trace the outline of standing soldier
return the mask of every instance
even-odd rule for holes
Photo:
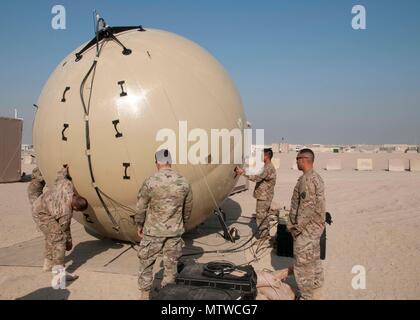
[[[87,200],[79,196],[75,191],[72,183],[68,178],[68,168],[63,168],[58,174],[55,184],[33,202],[32,215],[38,227],[45,235],[45,257],[43,271],[50,271],[56,266],[64,268],[64,263],[65,251],[70,251],[72,248],[72,241],[70,229],[70,225],[72,217],[73,210],[80,211],[86,210],[88,205]],[[65,278],[68,280],[75,280],[73,276],[70,275]]]
[[[320,239],[325,227],[325,204],[324,183],[320,175],[313,170],[313,165],[315,156],[312,150],[308,149],[302,149],[298,154],[296,159],[298,169],[304,172],[298,180],[293,193],[289,218],[288,228],[294,239],[294,273],[301,296],[301,299],[313,299],[315,290],[322,287],[324,280],[322,265],[320,258]]]
[[[44,186],[46,184],[40,171],[38,167],[35,167],[32,172],[32,179],[28,186],[27,190],[29,201],[31,205],[32,206],[36,199],[42,194]]]
[[[269,239],[269,221],[270,209],[274,193],[274,189],[276,182],[276,170],[271,161],[273,157],[273,153],[272,149],[264,149],[264,165],[263,172],[258,175],[246,175],[244,169],[236,168],[236,173],[240,175],[243,174],[251,181],[256,182],[255,188],[253,196],[257,199],[256,206],[256,220],[259,231],[258,238],[262,240]]]
[[[162,287],[174,282],[177,272],[177,263],[182,254],[183,241],[181,237],[185,230],[184,227],[190,216],[192,208],[192,190],[190,185],[186,179],[171,168],[172,161],[171,156],[168,150],[159,150],[155,155],[155,161],[158,171],[157,173],[145,180],[138,194],[137,213],[135,216],[135,220],[138,227],[138,234],[141,239],[138,255],[139,259],[139,273],[138,282],[140,293],[140,299],[145,300],[150,299],[150,291],[152,286],[153,276],[153,267],[159,254],[163,254],[164,274],[162,283]]]

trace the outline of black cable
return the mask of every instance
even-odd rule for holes
[[[213,274],[216,276],[222,276],[227,273],[231,273],[233,271],[237,269],[237,268],[233,263],[225,261],[214,261],[208,263],[204,265],[203,270]]]
[[[96,70],[97,60],[95,59],[87,73],[83,79],[80,86],[80,96],[83,108],[85,112],[85,116],[89,116],[90,106],[90,98],[92,94],[92,90],[94,79],[95,72],[92,78],[89,99],[88,106],[86,106],[83,93],[86,82],[93,70],[97,71]],[[95,191],[101,203],[113,225],[113,229],[119,232],[120,227],[110,212],[108,207],[102,197],[99,187],[95,187]],[[86,126],[85,134],[86,140],[86,148],[89,153],[90,149],[90,141],[89,124],[89,120],[87,119],[85,120]],[[92,162],[90,154],[87,155],[89,168],[92,183],[95,183],[95,180],[93,172]],[[101,48],[97,54],[98,59],[103,46],[102,44]]]
[[[85,115],[87,115],[89,114],[89,110],[86,106],[83,95],[83,91],[85,86],[85,84],[89,76],[95,67],[96,67],[97,61],[95,60],[87,73],[83,79],[81,83],[80,90],[80,95],[82,103],[82,105],[84,109],[85,113]]]
[[[209,251],[197,252],[185,254],[184,253],[181,257],[193,256],[202,254],[219,253],[232,253],[239,252],[238,250],[242,248],[247,244],[260,232],[260,228],[264,221],[270,217],[270,215],[268,215],[261,221],[260,225],[258,225],[257,229],[247,241],[241,245],[235,248],[228,249],[222,250],[215,250]],[[247,249],[241,250],[239,251],[244,251],[248,249],[250,248],[247,248]]]
[[[101,194],[110,201],[115,204],[119,207],[128,212],[135,214],[137,213],[137,211],[131,208],[120,203],[114,199],[109,196],[101,190],[100,189]]]

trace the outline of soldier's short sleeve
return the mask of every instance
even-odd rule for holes
[[[269,175],[269,171],[267,167],[265,165],[263,171],[261,174],[257,175],[243,175],[246,177],[251,181],[256,182],[260,182],[266,179]]]
[[[325,196],[324,183],[321,177],[316,177],[314,180],[316,199],[315,209],[316,213],[322,216],[326,215],[325,214],[326,209],[325,200]]]
[[[193,194],[192,189],[190,184],[188,187],[189,190],[185,199],[184,205],[183,216],[183,222],[186,223],[189,219],[191,215],[193,203]]]
[[[297,223],[296,219],[297,211],[299,204],[299,191],[300,179],[299,179],[296,184],[294,189],[293,192],[289,214],[289,219],[288,219],[290,223],[288,223],[288,227],[290,228]]]
[[[145,222],[147,209],[150,201],[150,193],[149,180],[146,180],[143,184],[138,194],[136,208],[136,213],[134,217],[135,222],[139,228],[142,228]]]

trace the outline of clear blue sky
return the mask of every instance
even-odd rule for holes
[[[31,105],[36,102],[43,85],[57,64],[71,51],[93,35],[92,10],[97,8],[110,25],[139,25],[171,31],[191,39],[207,49],[223,64],[234,80],[241,94],[246,112],[254,128],[265,128],[267,142],[279,141],[282,137],[292,143],[420,143],[420,0],[353,0],[262,1],[178,0],[134,0],[110,1],[76,0],[36,1],[1,1],[0,20],[1,47],[0,54],[0,116],[12,116],[15,106],[25,119],[24,142],[30,142],[34,109]],[[351,8],[358,3],[367,8],[367,30],[356,31],[351,28]],[[65,5],[67,12],[67,30],[51,29],[51,7],[56,4]]]

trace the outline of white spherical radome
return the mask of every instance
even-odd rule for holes
[[[134,29],[116,34],[119,41],[131,50],[131,54],[122,55],[122,47],[115,41],[106,38],[99,43],[100,53],[98,57],[96,44],[85,51],[79,60],[74,57],[85,44],[70,54],[59,64],[46,83],[38,100],[33,130],[33,139],[38,165],[48,184],[53,184],[58,170],[66,164],[77,192],[89,201],[89,209],[82,213],[75,213],[74,218],[88,229],[107,237],[128,241],[139,241],[133,218],[138,192],[144,180],[156,172],[154,154],[163,142],[155,139],[160,129],[172,129],[176,134],[178,142],[185,142],[186,137],[179,135],[179,121],[187,121],[188,130],[196,128],[204,129],[210,138],[210,129],[242,129],[246,119],[239,94],[226,71],[208,52],[193,42],[169,32],[152,29],[141,31]],[[194,197],[192,217],[186,226],[188,230],[205,220],[213,211],[228,196],[235,184],[234,164],[175,164],[174,168],[186,177],[192,185]]]

